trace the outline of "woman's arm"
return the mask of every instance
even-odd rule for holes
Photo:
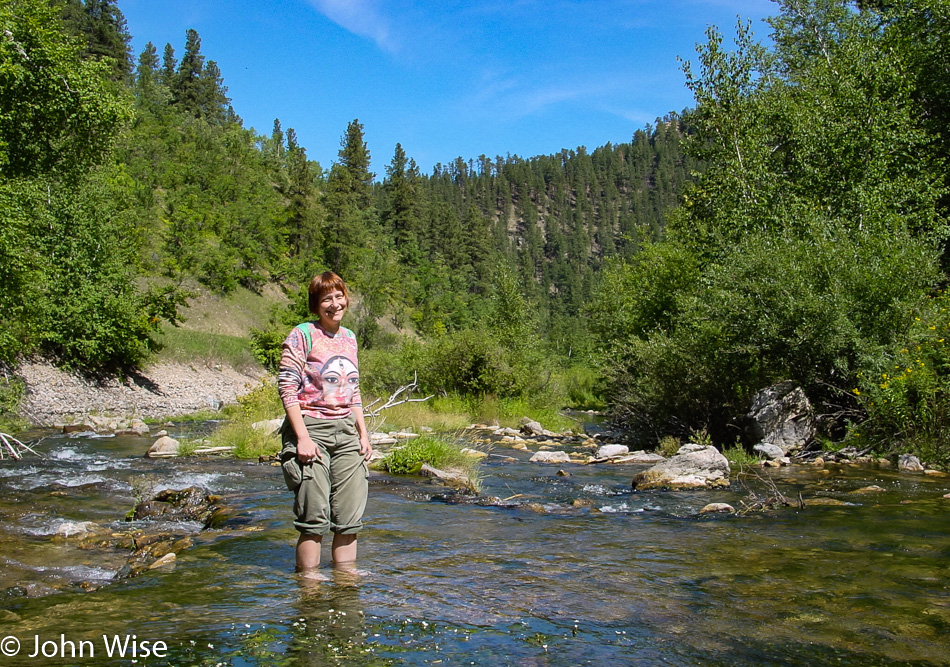
[[[364,457],[365,460],[369,461],[373,453],[373,449],[370,443],[369,434],[365,423],[362,405],[352,405],[351,410],[355,417],[356,425],[359,433],[360,443],[360,452]]]
[[[298,460],[302,463],[311,463],[314,459],[318,459],[322,460],[322,456],[311,438],[304,422],[298,402],[285,407],[285,412],[296,436],[297,441],[296,448],[296,455]]]

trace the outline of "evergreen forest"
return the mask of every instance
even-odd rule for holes
[[[740,20],[736,44],[726,45],[715,27],[682,68],[696,105],[631,132],[630,142],[536,156],[459,157],[424,174],[401,146],[373,148],[382,173],[374,173],[359,119],[342,128],[338,160],[325,166],[309,159],[294,130],[275,119],[270,135],[247,128],[228,97],[225,76],[192,29],[179,45],[148,45],[137,55],[116,0],[0,0],[0,361],[7,379],[26,356],[46,357],[62,367],[94,374],[125,372],[149,362],[162,330],[176,325],[195,285],[222,294],[277,285],[289,298],[251,337],[259,362],[272,368],[288,328],[307,318],[305,292],[310,276],[329,268],[342,275],[357,294],[347,325],[358,333],[366,392],[385,394],[417,377],[422,389],[467,400],[511,401],[523,405],[608,409],[615,422],[648,447],[662,436],[706,432],[720,445],[738,439],[737,422],[757,389],[788,378],[800,384],[824,416],[823,436],[884,450],[899,444],[936,461],[948,458],[950,360],[946,284],[950,75],[950,2],[946,0],[778,0],[767,45]]]

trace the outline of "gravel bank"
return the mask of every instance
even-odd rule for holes
[[[218,407],[232,402],[258,385],[265,378],[265,373],[240,372],[229,367],[173,364],[153,366],[139,374],[122,379],[107,379],[102,383],[64,372],[44,363],[23,363],[16,373],[27,385],[20,412],[36,426],[49,426],[68,422],[80,416],[87,414],[147,418],[165,418]]]

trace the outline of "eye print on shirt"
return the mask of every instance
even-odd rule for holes
[[[351,360],[343,356],[336,356],[329,359],[320,372],[322,382],[325,404],[333,407],[350,405],[359,383],[359,375],[357,367]]]

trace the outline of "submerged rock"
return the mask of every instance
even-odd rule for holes
[[[139,503],[135,508],[131,517],[135,520],[192,521],[201,523],[207,528],[217,523],[223,515],[223,508],[220,504],[220,497],[209,494],[197,487],[189,487],[182,490],[167,489],[160,492],[151,499]]]
[[[735,511],[734,507],[726,503],[710,503],[699,510],[698,514],[719,513],[725,513],[727,512],[734,513]]]
[[[766,442],[782,449],[782,455],[798,450],[814,437],[816,430],[816,419],[810,402],[802,389],[789,380],[763,389],[757,393],[745,418],[744,432],[747,439],[753,445]]]
[[[678,490],[723,487],[728,487],[730,467],[727,459],[713,446],[702,447],[694,444],[698,449],[683,447],[676,456],[634,476],[632,483],[632,488],[640,490],[663,488]]]

